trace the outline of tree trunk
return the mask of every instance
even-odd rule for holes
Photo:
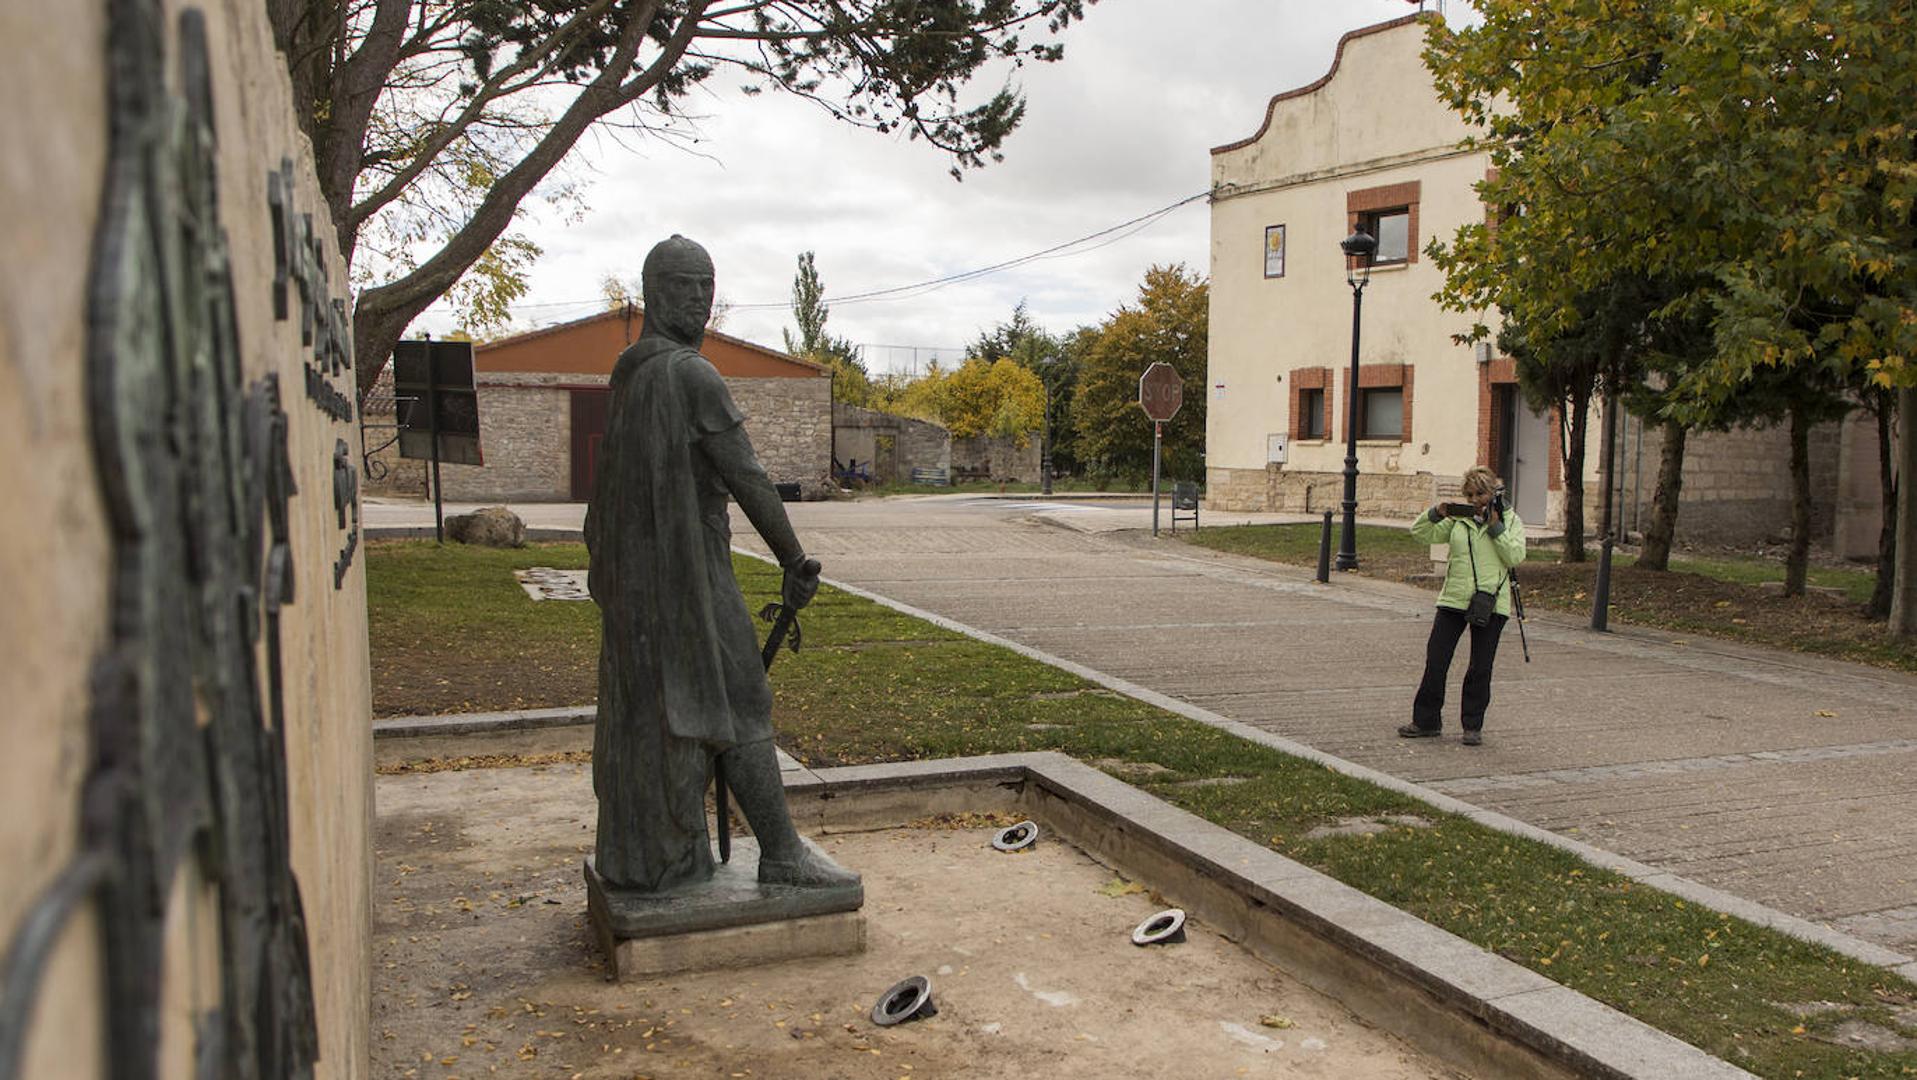
[[[1898,390],[1898,476],[1897,519],[1894,586],[1889,620],[1891,635],[1902,641],[1917,640],[1917,566],[1912,565],[1913,552],[1917,552],[1917,484],[1902,482],[1917,474],[1917,388],[1906,387]]]
[[[1872,395],[1880,397],[1879,407],[1874,410],[1877,421],[1882,509],[1876,583],[1868,607],[1868,616],[1875,620],[1886,620],[1890,614],[1895,576],[1897,525],[1898,487],[1891,427],[1895,406],[1895,398],[1887,395]]]
[[[411,312],[380,314],[356,312],[353,321],[354,362],[356,369],[359,399],[363,404],[383,369],[390,360],[394,347],[400,340],[415,314]]]
[[[1561,411],[1561,430],[1568,440],[1563,446],[1565,504],[1564,513],[1564,562],[1581,563],[1586,561],[1584,514],[1584,472],[1590,391],[1589,385],[1581,385],[1572,391],[1568,417]]]
[[[1793,400],[1789,408],[1790,430],[1790,468],[1792,483],[1791,539],[1786,562],[1784,596],[1802,596],[1806,593],[1811,523],[1811,498],[1808,453],[1808,429],[1810,425],[1808,411],[1800,400]]]
[[[1681,492],[1682,470],[1687,429],[1679,421],[1667,420],[1662,424],[1663,444],[1650,524],[1645,535],[1642,551],[1636,564],[1638,568],[1661,571],[1668,570]]]
[[[580,88],[570,104],[549,124],[533,148],[493,182],[467,222],[438,251],[402,277],[359,292],[356,302],[354,339],[359,397],[363,403],[390,358],[391,350],[411,321],[454,285],[509,227],[520,202],[564,159],[581,135],[603,116],[629,103],[658,84],[685,53],[708,0],[694,0],[669,39],[658,43],[659,56],[629,80],[621,81],[631,71],[646,29],[651,25],[659,0],[649,0],[627,15],[616,45],[596,79]]]

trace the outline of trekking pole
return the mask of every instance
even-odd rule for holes
[[[1524,623],[1525,618],[1520,584],[1513,569],[1510,573],[1510,580],[1513,609],[1516,615],[1519,627],[1524,662],[1529,663],[1531,659],[1528,652],[1528,641],[1525,634]]]

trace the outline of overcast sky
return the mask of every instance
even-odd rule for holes
[[[720,298],[733,305],[722,326],[730,334],[779,348],[798,254],[812,249],[829,298],[928,281],[997,264],[1109,229],[1207,190],[1210,148],[1255,133],[1270,97],[1324,76],[1342,33],[1412,12],[1408,0],[1102,0],[1064,36],[1067,56],[1058,64],[1025,66],[1014,77],[1029,99],[1026,118],[1004,147],[1005,160],[952,181],[949,159],[926,145],[837,124],[818,107],[780,93],[745,98],[723,71],[688,106],[702,116],[696,153],[654,142],[589,136],[578,148],[587,210],[580,221],[536,214],[524,229],[546,251],[531,273],[531,292],[514,311],[517,329],[582,317],[603,307],[600,282],[609,274],[636,280],[644,253],[675,231],[704,243],[716,260]],[[833,304],[827,330],[864,346],[868,370],[908,370],[938,355],[949,362],[982,331],[1006,319],[1022,298],[1036,322],[1055,333],[1100,320],[1133,297],[1144,272],[1152,263],[1181,263],[1207,274],[1209,208],[1199,199],[1136,231],[1122,230],[1059,256],[905,298]],[[444,333],[453,323],[436,308],[414,327]],[[1459,0],[1446,12],[1455,23],[1469,13]]]

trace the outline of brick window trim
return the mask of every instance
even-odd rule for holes
[[[1477,463],[1488,468],[1496,468],[1492,459],[1493,387],[1500,385],[1514,385],[1518,382],[1514,359],[1501,357],[1479,367],[1479,406]],[[1562,491],[1564,467],[1562,444],[1562,418],[1558,409],[1554,408],[1548,412],[1547,491]]]
[[[1326,434],[1320,438],[1308,441],[1319,442],[1329,441],[1333,426],[1333,402],[1331,369],[1327,367],[1295,368],[1290,373],[1290,437],[1293,442],[1307,441],[1305,417],[1302,411],[1304,391],[1323,390],[1322,400],[1323,406],[1322,429]]]
[[[1409,444],[1412,440],[1415,364],[1364,364],[1359,369],[1359,390],[1390,388],[1401,388],[1403,392],[1403,412],[1401,437],[1396,441]],[[1339,371],[1339,384],[1341,391],[1341,407],[1338,412],[1339,436],[1341,440],[1348,438],[1350,411],[1350,374],[1348,369]],[[1389,442],[1389,439],[1368,438],[1361,436],[1359,442]]]
[[[1408,212],[1407,233],[1407,257],[1403,265],[1416,264],[1419,259],[1421,181],[1408,181],[1394,184],[1354,190],[1347,193],[1347,234],[1355,230],[1361,216],[1373,212],[1403,208]]]
[[[1506,356],[1478,366],[1479,411],[1477,427],[1477,464],[1489,468],[1496,468],[1493,460],[1494,386],[1516,383],[1515,361]]]

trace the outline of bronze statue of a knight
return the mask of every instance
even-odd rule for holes
[[[732,572],[728,499],[735,500],[784,568],[782,601],[794,610],[809,602],[818,588],[817,564],[806,559],[777,491],[758,461],[725,381],[699,351],[714,298],[714,266],[702,246],[676,235],[650,251],[643,268],[644,325],[640,338],[619,356],[611,381],[611,405],[584,531],[590,554],[589,591],[601,610],[603,631],[593,769],[598,812],[594,868],[608,887],[630,893],[657,893],[709,879],[715,870],[703,797],[717,764],[759,844],[761,884],[829,888],[856,886],[859,879],[804,844],[791,822],[772,738],[771,693],[750,615]]]

